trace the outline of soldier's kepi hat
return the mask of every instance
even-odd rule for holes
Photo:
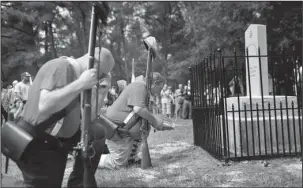
[[[158,55],[157,45],[155,37],[150,36],[148,37],[147,38],[143,40],[144,45],[147,50],[150,48],[153,50],[151,50],[152,54],[152,55],[155,59]]]

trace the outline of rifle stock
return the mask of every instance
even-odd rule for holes
[[[84,165],[83,182],[83,186],[87,188],[95,188],[97,187],[97,183],[95,178],[94,173],[92,169],[91,165],[86,165],[90,163],[89,158],[85,158],[83,159],[84,161]]]
[[[151,159],[149,151],[149,145],[148,147],[147,137],[143,135],[149,133],[143,133],[150,130],[149,126],[150,126],[147,120],[143,120],[142,125],[141,135],[142,141],[141,150],[142,154],[141,163],[141,168],[144,169],[148,168],[152,166]],[[148,93],[146,101],[147,106],[148,104],[148,108],[150,111],[150,102],[149,97],[150,99],[149,93],[151,86],[151,79],[152,61],[151,48],[148,48],[148,56],[146,74],[146,85]]]

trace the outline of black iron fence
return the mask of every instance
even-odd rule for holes
[[[289,55],[284,52],[277,54],[260,55],[260,48],[257,55],[247,55],[250,53],[246,49],[246,55],[239,55],[234,51],[234,54],[230,56],[223,55],[219,49],[214,53],[209,55],[204,58],[197,64],[190,68],[193,99],[193,106],[192,113],[194,129],[194,144],[200,146],[219,159],[247,159],[282,156],[300,155],[302,150],[302,61],[302,56]]]

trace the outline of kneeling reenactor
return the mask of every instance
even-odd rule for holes
[[[151,91],[147,91],[146,86],[146,82],[143,76],[136,81],[127,85],[120,95],[115,101],[107,110],[106,117],[115,123],[120,127],[124,129],[129,131],[130,135],[123,135],[119,134],[119,131],[115,132],[113,136],[105,141],[106,143],[110,154],[103,154],[100,159],[99,168],[114,169],[118,169],[127,166],[129,160],[131,156],[133,145],[141,139],[141,133],[140,128],[142,119],[146,119],[155,129],[160,130],[169,130],[174,129],[167,124],[164,120],[153,114],[147,109],[146,99],[148,94],[154,95],[159,94],[164,84],[164,78],[158,73],[155,72],[152,74],[153,78],[153,82],[151,86]]]

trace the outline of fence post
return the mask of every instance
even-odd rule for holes
[[[194,145],[196,145],[196,134],[195,130],[196,132],[195,125],[194,116],[193,112],[194,110],[193,108],[195,104],[194,99],[195,99],[195,95],[193,85],[193,79],[194,77],[192,67],[191,65],[188,69],[189,69],[190,77],[190,91],[192,99],[191,101],[192,105],[192,110],[191,108],[192,112],[191,111],[192,115],[193,129],[193,135]]]
[[[223,79],[224,78],[223,71],[224,67],[222,57],[221,49],[219,48],[218,47],[217,51],[219,54],[219,68],[220,66],[219,73],[220,84],[221,96],[220,98],[221,102],[222,122],[223,142],[223,158],[225,161],[226,164],[227,162],[227,153],[226,136],[225,117],[224,108],[225,110],[224,102],[225,92],[223,88],[224,83],[225,83]]]

